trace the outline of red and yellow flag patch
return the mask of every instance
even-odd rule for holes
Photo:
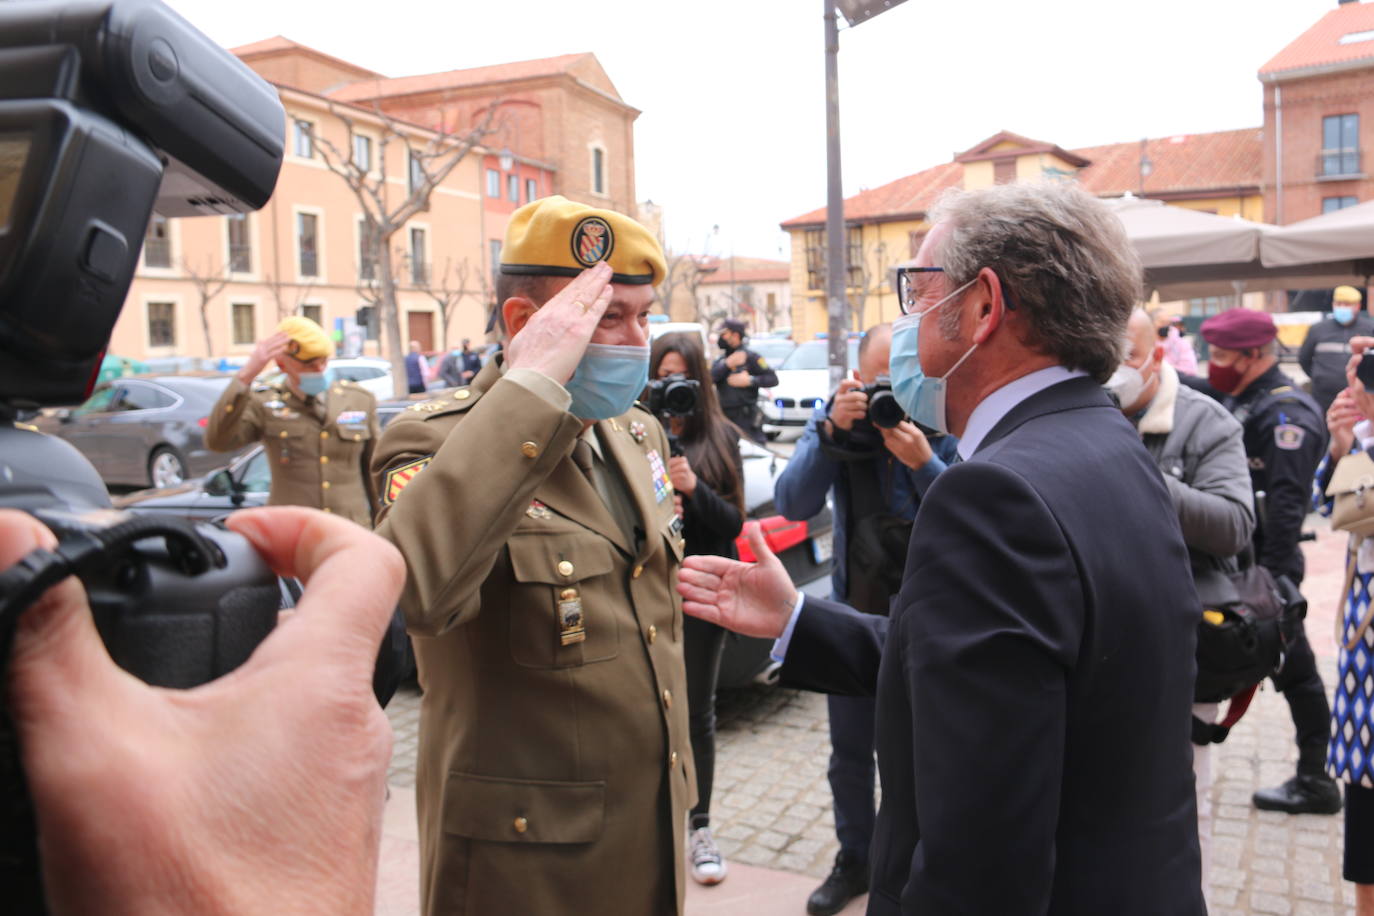
[[[389,470],[384,480],[383,497],[384,503],[388,505],[393,504],[407,484],[432,461],[432,456],[416,460]]]

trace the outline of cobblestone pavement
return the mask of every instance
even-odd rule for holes
[[[1213,916],[1353,914],[1353,887],[1340,879],[1343,818],[1287,815],[1254,810],[1249,799],[1255,789],[1278,784],[1291,775],[1296,757],[1291,723],[1284,698],[1266,686],[1214,758],[1211,900]],[[824,878],[837,851],[826,771],[829,745],[826,705],[823,696],[790,690],[761,688],[726,692],[720,696],[713,826],[723,852],[732,861]],[[1309,560],[1304,592],[1311,602],[1308,631],[1329,689],[1335,664],[1331,636],[1333,606],[1340,587],[1344,540],[1313,518],[1308,527],[1318,529],[1318,541],[1303,546]],[[419,695],[405,691],[389,708],[396,738],[390,778],[394,786],[413,786]]]

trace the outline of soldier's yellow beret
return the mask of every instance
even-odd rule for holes
[[[322,357],[331,357],[334,352],[333,342],[320,325],[308,318],[301,316],[291,316],[281,320],[276,329],[277,333],[286,333],[291,339],[292,343],[288,345],[288,353],[301,361],[309,361]]]
[[[575,276],[603,259],[613,270],[612,282],[626,284],[653,284],[662,280],[666,272],[663,250],[654,235],[638,222],[618,212],[595,208],[555,195],[525,204],[511,215],[501,255],[501,273],[517,275]]]
[[[1333,300],[1337,302],[1356,303],[1361,303],[1361,296],[1358,290],[1352,286],[1343,285],[1335,288],[1333,292]]]

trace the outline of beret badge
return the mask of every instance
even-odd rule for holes
[[[607,221],[597,216],[589,216],[579,221],[574,228],[571,237],[572,254],[577,261],[587,267],[609,258],[614,248],[615,239],[611,227]]]

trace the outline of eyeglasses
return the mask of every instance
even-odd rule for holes
[[[896,271],[897,294],[899,307],[903,315],[910,314],[920,302],[938,300],[938,275],[944,274],[944,268],[935,266],[928,267],[899,267]],[[1001,286],[1003,300],[1007,308],[1014,310],[1016,305],[1004,281]]]

